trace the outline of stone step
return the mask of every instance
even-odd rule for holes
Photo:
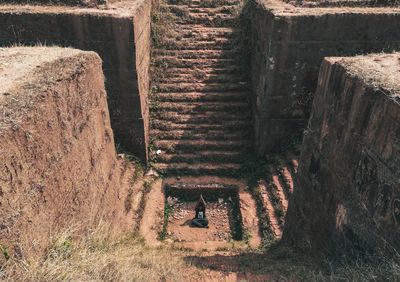
[[[234,67],[226,66],[227,67],[211,68],[168,68],[169,72],[167,77],[173,78],[175,77],[190,76],[202,78],[208,76],[214,76],[218,75],[225,76],[233,76],[237,77],[238,76],[243,75],[243,69]]]
[[[185,3],[189,3],[188,2],[192,4],[208,6],[209,5],[219,5],[217,6],[225,5],[229,5],[229,4],[233,5],[237,5],[244,2],[242,1],[244,0],[181,0],[185,2]]]
[[[161,72],[161,74],[153,78],[153,80],[159,83],[166,83],[171,82],[173,83],[188,82],[188,79],[190,82],[211,83],[227,83],[231,82],[233,83],[244,82],[248,82],[249,71],[243,68],[243,69],[224,67],[226,68],[173,68],[169,68],[165,71]]]
[[[238,21],[238,20],[237,16],[220,13],[214,15],[210,15],[207,13],[193,13],[189,12],[188,11],[187,16],[180,18],[177,19],[176,23],[179,24],[197,24],[195,25],[201,24],[205,26],[209,26],[211,27],[215,26],[222,27],[231,27],[235,25]]]
[[[223,124],[228,121],[246,121],[244,120],[250,121],[250,114],[246,112],[244,113],[228,113],[210,112],[206,112],[199,114],[194,115],[188,114],[178,114],[174,112],[159,112],[154,114],[154,117],[161,120],[168,121],[176,123],[182,123],[180,124],[186,123],[209,124]]]
[[[152,129],[161,130],[168,130],[172,131],[179,130],[191,130],[195,132],[203,132],[204,130],[208,131],[213,130],[222,130],[228,132],[239,130],[243,130],[248,129],[249,126],[248,121],[235,121],[231,122],[227,121],[222,124],[206,124],[186,123],[184,124],[180,123],[176,123],[157,119],[153,119],[151,123],[152,125]]]
[[[227,151],[239,151],[247,149],[250,145],[248,140],[230,140],[228,141],[224,140],[220,141],[210,140],[154,140],[154,146],[156,150],[160,149],[170,153],[174,153],[176,151],[180,151],[187,152],[191,153],[197,151],[206,151],[210,150]]]
[[[239,5],[244,2],[241,0],[168,0],[167,3],[171,5],[185,5],[193,7],[213,7],[226,6]]]
[[[234,6],[225,6],[211,7],[189,6],[189,12],[191,13],[195,13],[212,15],[216,15],[221,14],[230,15],[236,17],[237,17],[237,14],[239,11],[238,7]]]
[[[169,50],[178,50],[182,49],[191,50],[202,50],[206,49],[213,50],[230,50],[234,49],[238,47],[238,41],[234,41],[226,38],[215,38],[207,40],[195,41],[190,38],[182,39],[177,40],[177,39],[172,38],[169,40],[167,40],[162,43],[162,48]]]
[[[250,96],[251,95],[247,92],[198,92],[177,93],[167,92],[169,93],[163,92],[159,92],[154,94],[153,99],[160,102],[232,102],[245,101],[249,100]]]
[[[226,15],[237,16],[237,14],[240,10],[237,5],[220,5],[212,7],[203,7],[198,5],[184,4],[170,4],[166,3],[161,5],[161,8],[171,12],[181,17],[185,17],[188,13],[195,14],[220,15]]]
[[[175,175],[180,176],[187,175],[198,176],[202,175],[219,176],[225,176],[236,177],[240,174],[241,164],[225,163],[218,164],[210,163],[193,164],[185,163],[156,163],[155,168],[162,171],[168,175]]]
[[[176,49],[167,48],[170,50],[196,50],[194,51],[211,50],[233,51],[239,54],[243,50],[244,46],[242,41],[237,38],[234,38],[215,37],[211,38],[202,38],[198,40],[194,38],[171,38],[172,41],[176,43],[172,46],[176,46]]]
[[[237,24],[242,0],[167,0],[165,10],[175,14],[172,35],[169,39],[162,38],[156,49],[152,52],[153,60],[152,67],[159,71],[160,75],[154,79],[156,86],[152,95],[153,105],[151,109],[151,133],[154,138],[154,149],[151,154],[156,163],[156,168],[172,175],[198,175],[237,176],[241,169],[241,164],[251,147],[250,122],[251,116],[249,104],[250,92],[248,80],[248,70],[244,66],[241,54],[243,45]]]
[[[206,182],[202,183],[194,182],[190,182],[190,180],[185,180],[185,182],[181,182],[169,183],[164,186],[168,188],[168,189],[179,190],[225,190],[229,189],[230,190],[234,190],[238,191],[239,187],[238,185],[217,182],[211,181],[213,182]]]
[[[278,165],[279,165],[276,170],[276,171],[280,178],[282,184],[284,188],[284,192],[285,192],[287,198],[289,199],[294,190],[295,176],[294,169],[290,162],[290,160],[285,160],[287,159],[280,158],[278,161]]]
[[[265,212],[268,218],[269,222],[269,226],[271,229],[272,235],[277,238],[281,238],[282,236],[282,229],[280,217],[278,216],[273,203],[273,200],[267,188],[267,184],[264,180],[260,182],[257,188],[260,194],[262,202],[262,208],[263,212]]]
[[[270,183],[271,189],[274,193],[275,197],[277,200],[275,201],[279,206],[285,215],[288,207],[288,197],[289,195],[284,191],[284,187],[283,183],[281,183],[279,175],[276,173],[276,169],[274,167],[270,166],[268,169],[272,179],[272,182]]]
[[[224,38],[235,39],[239,31],[240,30],[229,27],[205,27],[201,25],[180,25],[182,26],[177,26],[176,30],[177,30],[182,38],[193,38],[197,40],[205,39]]]
[[[241,53],[241,50],[207,50],[209,49],[201,50],[172,50],[158,49],[154,49],[152,53],[156,58],[170,57],[174,57],[178,59],[234,59],[239,57]]]
[[[181,83],[177,84],[173,83],[161,83],[157,85],[158,91],[166,93],[171,92],[177,93],[200,92],[237,92],[249,90],[249,86],[247,82],[239,82],[237,83]]]
[[[227,84],[232,83],[245,83],[246,79],[245,79],[244,75],[230,74],[225,75],[217,74],[206,74],[199,71],[198,73],[187,74],[183,73],[174,73],[170,76],[161,77],[153,80],[163,84],[170,83],[178,84],[183,83],[190,83],[188,82],[197,83],[214,83],[212,84],[219,83],[223,83]],[[167,71],[172,73],[171,69]]]
[[[225,140],[242,140],[248,137],[248,133],[244,131],[229,132],[219,131],[211,131],[199,133],[197,132],[193,132],[189,130],[183,130],[169,131],[152,129],[151,134],[158,140],[208,140],[212,141]]]
[[[154,66],[165,66],[179,68],[188,68],[199,67],[203,68],[224,67],[228,66],[241,68],[242,66],[238,65],[235,59],[225,59],[221,58],[209,59],[181,59],[174,56],[155,56]]]
[[[206,112],[222,112],[226,113],[233,112],[244,112],[250,110],[249,104],[244,102],[232,102],[228,103],[224,102],[194,102],[188,103],[182,102],[184,103],[178,102],[166,102],[157,104],[157,108],[153,109],[154,112],[162,112],[160,111],[169,112],[175,112],[183,114],[188,114],[192,113],[194,114]]]
[[[157,162],[166,163],[186,163],[190,164],[199,163],[212,163],[216,164],[225,163],[232,163],[239,164],[243,162],[244,157],[240,152],[218,151],[205,151],[192,154],[178,151],[174,153],[167,153],[163,152],[158,155],[154,157]]]

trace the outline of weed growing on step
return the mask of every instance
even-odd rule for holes
[[[122,174],[126,174],[125,173],[130,165],[133,165],[134,169],[134,174],[132,180],[131,178],[131,183],[132,185],[143,176],[143,172],[145,171],[145,167],[139,159],[124,148],[123,147],[120,143],[117,143],[116,147],[116,151],[118,155],[122,156],[123,160],[123,163]]]
[[[143,176],[145,169],[145,168],[141,162],[138,160],[136,158],[133,162],[134,166],[135,167],[134,172],[130,180],[130,185],[132,186],[138,182]]]
[[[177,18],[171,11],[166,4],[165,0],[155,0],[154,3],[151,16],[152,20],[152,26],[151,31],[153,47],[158,47],[162,46],[167,42],[170,37],[171,39],[171,34],[174,29],[174,23]]]
[[[164,217],[162,230],[160,231],[158,236],[161,241],[165,240],[167,235],[167,230],[168,226],[169,218],[173,211],[173,207],[168,203],[166,201],[164,209]]]
[[[182,8],[177,6],[173,7],[172,6],[169,10],[170,13],[177,18],[178,18],[182,21],[184,21],[190,19],[190,15],[188,10],[186,8]]]
[[[150,136],[149,144],[148,146],[149,164],[149,165],[152,169],[154,165],[157,161],[157,158],[155,142],[156,140],[154,136]]]
[[[196,68],[194,72],[194,77],[198,79],[205,79],[207,77],[206,73],[197,68]]]
[[[8,250],[4,245],[0,243],[0,251],[6,261],[10,259],[10,256]],[[1,265],[0,268],[1,270]]]
[[[143,186],[144,190],[144,194],[145,193],[147,194],[149,192],[150,192],[152,185],[155,181],[157,179],[153,179],[149,180],[145,180]]]
[[[47,258],[51,260],[66,259],[70,257],[71,256],[72,244],[72,236],[73,230],[69,229],[58,238],[56,238],[50,246],[50,247],[47,254]]]
[[[130,187],[128,190],[128,192],[124,202],[125,212],[128,213],[129,213],[129,212],[132,208],[132,203],[133,189]]]
[[[243,227],[242,230],[242,239],[248,246],[250,243],[250,241],[252,237],[251,230],[247,227]]]
[[[149,104],[149,107],[150,111],[154,111],[153,112],[158,110],[160,105],[160,102],[158,100],[154,99],[152,99]]]

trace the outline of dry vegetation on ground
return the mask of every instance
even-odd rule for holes
[[[72,239],[73,229],[67,230],[52,240],[45,258],[41,261],[30,261],[9,259],[0,275],[0,278],[10,281],[158,281],[166,277],[172,278],[173,281],[182,280],[183,276],[180,270],[184,266],[183,261],[176,257],[172,257],[168,249],[151,249],[144,246],[141,239],[131,234],[115,238],[109,236],[107,229],[104,225],[100,225],[97,229],[83,237]]]
[[[393,260],[381,259],[368,262],[358,260],[349,262],[335,263],[324,261],[316,262],[305,256],[297,254],[291,249],[278,244],[268,247],[265,251],[258,250],[250,252],[240,253],[229,251],[215,253],[195,252],[187,250],[172,249],[167,246],[159,248],[150,248],[145,246],[142,239],[136,235],[132,234],[116,237],[110,237],[107,226],[100,224],[98,228],[79,238],[73,236],[73,228],[51,239],[47,253],[42,260],[20,260],[10,257],[0,270],[0,281],[202,281],[206,280],[221,281],[228,279],[243,281],[289,281],[293,280],[308,281],[398,281],[400,277],[400,265]],[[2,256],[6,255],[8,251],[3,249]]]

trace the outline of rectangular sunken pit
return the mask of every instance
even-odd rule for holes
[[[164,189],[165,193],[165,207],[163,231],[161,233],[162,239],[166,239],[175,243],[180,243],[187,247],[191,247],[203,249],[213,249],[225,246],[227,242],[238,241],[243,240],[243,228],[239,197],[239,187],[235,185],[215,184],[196,184],[177,183],[165,185]],[[206,203],[206,216],[209,221],[209,228],[200,228],[192,226],[191,222],[195,215],[195,208],[200,196],[202,195]]]

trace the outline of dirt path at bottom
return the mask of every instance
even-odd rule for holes
[[[161,242],[157,239],[159,230],[156,228],[162,226],[163,215],[164,211],[164,201],[165,197],[162,188],[162,180],[158,180],[153,183],[150,192],[146,196],[146,207],[144,211],[142,219],[140,223],[139,233],[144,237],[147,245],[153,247],[161,246]]]
[[[278,275],[272,270],[273,266],[268,265],[268,260],[265,259],[266,254],[246,252],[245,253],[229,252],[207,252],[188,254],[182,258],[189,264],[188,269],[184,270],[190,278],[189,280],[185,277],[184,281],[225,281],[229,282],[244,281],[254,282],[269,281],[294,281]],[[266,272],[262,269],[266,267],[269,268]]]

